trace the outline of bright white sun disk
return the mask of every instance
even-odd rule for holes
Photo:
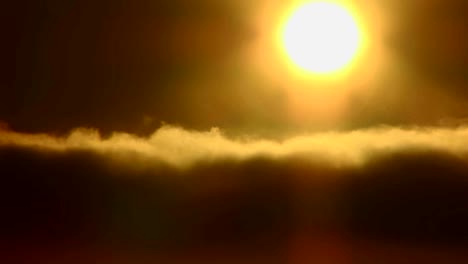
[[[291,60],[298,66],[306,71],[321,74],[334,72],[343,68],[351,62],[356,55],[358,51],[360,43],[360,32],[357,24],[350,12],[340,5],[327,2],[312,2],[299,7],[293,14],[285,26],[283,33],[284,48]]]

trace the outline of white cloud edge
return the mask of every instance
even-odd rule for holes
[[[0,131],[0,146],[12,145],[29,148],[39,148],[53,151],[88,150],[118,158],[131,156],[132,161],[138,160],[144,163],[150,163],[154,161],[161,161],[172,165],[185,167],[202,160],[207,161],[215,160],[224,158],[245,159],[256,156],[263,156],[273,158],[283,158],[293,156],[300,156],[304,158],[319,159],[337,166],[363,164],[373,153],[395,151],[401,149],[418,148],[443,151],[453,154],[462,156],[468,154],[468,127],[449,128],[439,127],[404,128],[392,127],[381,127],[344,132],[328,132],[307,134],[296,136],[280,141],[261,139],[231,139],[227,137],[216,127],[208,131],[192,131],[169,125],[165,125],[148,137],[142,137],[117,131],[107,138],[102,138],[97,130],[81,128],[73,130],[69,135],[60,137],[44,134],[27,134],[10,131]]]

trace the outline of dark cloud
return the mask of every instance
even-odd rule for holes
[[[0,141],[1,202],[2,206],[1,230],[4,238],[49,241],[85,241],[89,243],[115,243],[134,247],[169,248],[193,247],[199,245],[240,245],[253,242],[282,247],[294,230],[334,230],[355,238],[406,244],[449,245],[466,245],[468,241],[468,212],[465,205],[468,201],[468,167],[466,143],[468,139],[466,129],[422,129],[414,130],[382,129],[341,133],[311,135],[288,139],[282,143],[260,140],[243,141],[227,139],[215,130],[205,133],[193,132],[167,127],[144,139],[125,134],[117,134],[105,140],[91,131],[78,131],[66,138],[56,138],[45,135],[31,135],[3,132]]]

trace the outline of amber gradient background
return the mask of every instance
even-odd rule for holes
[[[0,13],[0,263],[7,263],[429,263],[468,263],[468,133],[466,127],[468,105],[468,2],[464,0],[350,0],[369,33],[369,49],[350,77],[329,82],[298,79],[289,72],[270,37],[291,1],[267,0],[252,1],[242,0],[20,0],[2,2]],[[83,127],[96,130],[69,134],[72,130]]]

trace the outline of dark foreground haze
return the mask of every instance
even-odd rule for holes
[[[229,140],[217,130],[206,132],[193,132],[166,126],[146,139],[119,133],[103,140],[92,130],[79,130],[62,139],[44,135],[30,135],[4,131],[0,140],[0,173],[2,177],[0,197],[2,212],[0,223],[3,262],[13,260],[35,263],[87,263],[96,261],[110,263],[400,263],[466,263],[468,241],[468,164],[467,153],[468,129],[424,129],[406,130],[386,128],[353,132],[306,135],[281,142],[254,140]]]

